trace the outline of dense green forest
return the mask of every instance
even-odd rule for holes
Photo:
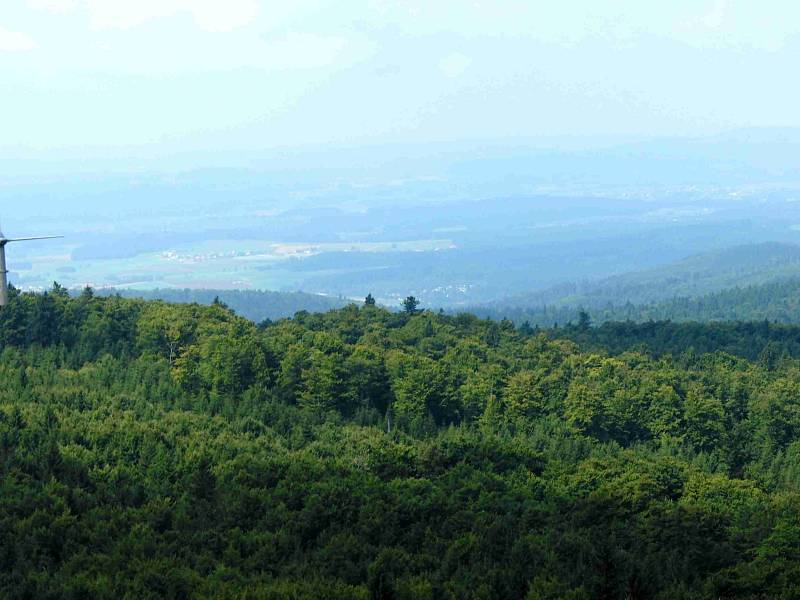
[[[749,360],[715,349],[710,325],[705,352],[621,350],[583,321],[568,331],[540,332],[466,315],[448,316],[413,309],[396,314],[374,306],[350,306],[323,314],[299,313],[292,318],[257,326],[218,303],[208,306],[96,296],[89,290],[74,299],[58,286],[46,294],[16,294],[0,319],[0,597],[37,598],[460,599],[464,598],[603,599],[797,598],[800,593],[800,363],[786,353]],[[743,348],[761,325],[727,330]]]
[[[279,319],[289,317],[300,311],[321,312],[336,308],[340,308],[349,303],[346,299],[300,292],[284,292],[257,290],[174,289],[136,290],[121,290],[110,289],[97,292],[106,295],[119,295],[129,298],[139,298],[147,300],[162,300],[174,303],[195,303],[209,305],[217,299],[222,301],[238,314],[256,322]]]

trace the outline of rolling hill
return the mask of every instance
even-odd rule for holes
[[[575,320],[580,310],[587,310],[595,321],[668,319],[675,320],[765,319],[796,323],[800,318],[797,299],[800,291],[800,246],[781,243],[763,243],[734,247],[693,256],[667,266],[591,281],[559,285],[543,291],[510,298],[470,309],[477,314],[499,319],[509,318],[517,322],[527,321],[544,326]]]

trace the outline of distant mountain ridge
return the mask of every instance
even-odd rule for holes
[[[595,281],[559,285],[546,290],[470,308],[470,312],[497,319],[508,318],[520,323],[528,321],[533,325],[546,326],[576,320],[580,310],[586,310],[595,321],[626,320],[775,320],[787,323],[800,323],[800,245],[770,242],[729,248],[693,256],[664,267],[610,277]]]
[[[563,306],[602,306],[608,304],[643,303],[680,297],[701,295],[739,286],[757,285],[781,278],[800,276],[800,245],[774,242],[737,246],[692,256],[666,266],[608,277],[595,281],[562,284],[543,290],[487,304],[486,306],[505,306],[528,307],[548,305]]]
[[[631,321],[640,323],[651,321],[695,322],[730,321],[772,321],[787,324],[800,324],[800,278],[775,281],[766,284],[732,288],[697,297],[680,297],[658,302],[643,304],[626,303],[621,305],[608,305],[601,307],[548,306],[529,308],[514,307],[490,309],[478,307],[472,310],[476,315],[496,319],[509,319],[518,324],[527,323],[532,326],[547,327],[579,322],[581,311],[586,311],[594,323]]]

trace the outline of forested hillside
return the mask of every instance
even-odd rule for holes
[[[552,337],[572,340],[585,350],[606,352],[616,355],[632,350],[643,352],[656,357],[667,355],[677,356],[682,360],[689,360],[701,354],[722,352],[768,365],[787,358],[800,358],[800,326],[775,324],[768,321],[750,322],[740,321],[705,323],[690,322],[676,323],[667,321],[638,323],[628,322],[607,322],[595,328],[583,324],[579,323],[549,330],[547,334]],[[589,318],[584,312],[584,319]],[[524,332],[528,327],[521,327]]]
[[[699,321],[724,320],[774,320],[785,323],[799,323],[798,294],[800,290],[800,246],[777,243],[763,243],[736,247],[691,257],[668,266],[591,281],[564,284],[541,291],[469,308],[475,314],[496,319],[508,318],[519,324],[526,322],[546,328],[576,320],[581,309],[589,311],[596,322],[630,320],[637,321],[660,320]]]
[[[267,320],[274,320],[289,317],[300,311],[321,312],[344,306],[349,302],[345,299],[300,292],[285,292],[254,290],[175,289],[135,290],[119,290],[112,289],[99,292],[105,295],[117,294],[129,298],[139,298],[147,300],[162,300],[175,303],[196,303],[210,305],[217,299],[226,304],[238,314],[258,323]]]
[[[800,361],[790,358],[750,361],[721,352],[652,356],[648,352],[585,350],[571,341],[465,315],[393,313],[371,306],[351,306],[323,314],[304,313],[260,328],[221,305],[202,306],[95,296],[89,291],[74,299],[58,286],[46,294],[16,296],[0,317],[0,598],[409,598],[607,599],[792,598],[800,594],[800,398]],[[735,330],[747,345],[748,330]]]
[[[679,297],[664,301],[638,305],[630,303],[622,305],[609,304],[603,307],[597,306],[587,309],[582,306],[545,306],[530,308],[499,308],[476,307],[473,312],[477,315],[498,320],[509,319],[519,325],[527,322],[530,326],[549,327],[579,322],[581,312],[587,312],[595,323],[614,321],[630,321],[640,323],[651,321],[699,322],[734,321],[767,321],[785,324],[800,324],[800,279],[787,279],[761,285],[727,289],[716,293],[695,297]]]

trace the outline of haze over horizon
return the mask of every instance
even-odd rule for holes
[[[789,74],[800,60],[799,7],[791,2],[750,3],[739,1],[678,2],[663,6],[624,1],[599,4],[582,0],[557,4],[507,0],[495,2],[414,2],[304,0],[288,3],[233,0],[224,3],[201,0],[9,0],[0,9],[0,127],[0,155],[12,171],[57,171],[62,163],[77,171],[137,164],[147,170],[218,166],[247,166],[249,161],[329,147],[367,147],[397,145],[407,154],[424,153],[426,144],[493,140],[552,148],[594,147],[612,141],[702,137],[740,128],[800,127],[796,106],[800,84]]]
[[[800,114],[800,84],[792,74],[800,56],[800,8],[787,2],[681,1],[658,6],[630,1],[542,3],[516,0],[476,1],[301,0],[289,3],[248,0],[8,0],[0,9],[0,212],[7,235],[64,234],[64,241],[10,250],[11,280],[25,290],[43,290],[56,280],[70,288],[279,290],[359,298],[369,293],[389,305],[411,292],[431,306],[465,306],[648,269],[663,269],[692,255],[761,242],[800,243]],[[792,249],[774,259],[791,264],[769,272],[795,272]],[[732,283],[727,278],[701,288],[709,292]]]

